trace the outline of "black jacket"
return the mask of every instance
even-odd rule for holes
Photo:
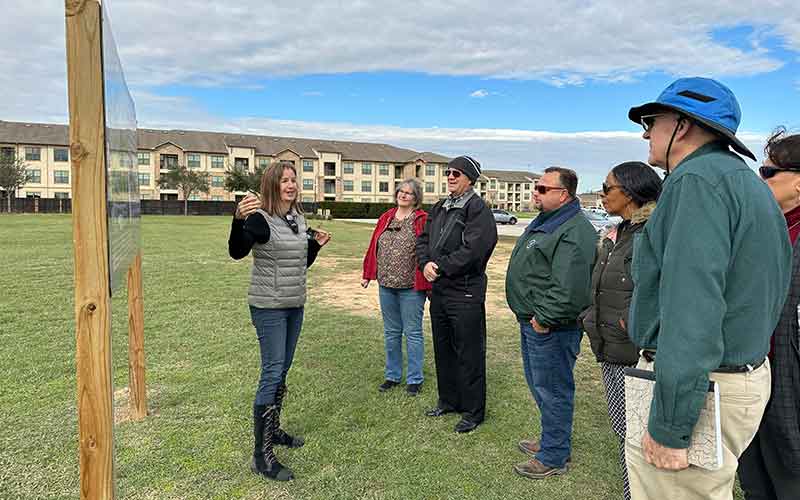
[[[478,194],[473,191],[471,195],[465,197],[450,208],[444,208],[448,199],[438,201],[430,210],[424,230],[417,239],[416,252],[420,269],[423,270],[426,264],[432,261],[436,263],[441,275],[432,285],[432,293],[467,302],[484,303],[487,284],[485,269],[498,239],[496,226],[493,214]]]
[[[800,305],[800,238],[794,247],[791,287],[778,324],[773,334],[774,348],[771,364],[772,376],[772,388],[771,397],[762,420],[761,429],[767,428],[769,435],[780,441],[774,444],[784,466],[795,474],[800,474],[800,341],[799,337]]]
[[[598,362],[606,362],[624,365],[635,365],[638,359],[638,349],[629,338],[627,331],[620,322],[622,319],[627,327],[628,316],[634,285],[631,276],[631,266],[634,236],[641,230],[655,207],[655,203],[650,203],[635,211],[630,221],[624,221],[615,228],[616,234],[615,242],[607,236],[601,239],[597,256],[592,275],[592,303],[581,315],[581,321],[584,329],[589,337],[592,350]]]

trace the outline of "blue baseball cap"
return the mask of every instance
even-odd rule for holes
[[[641,123],[641,117],[650,114],[655,114],[666,109],[685,115],[711,129],[724,137],[735,151],[754,160],[755,156],[735,135],[741,120],[741,112],[737,99],[729,88],[717,81],[709,78],[692,77],[678,79],[665,89],[655,101],[631,108],[628,114],[629,118],[637,124]]]

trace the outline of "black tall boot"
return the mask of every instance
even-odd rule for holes
[[[276,394],[277,417],[276,418],[276,431],[273,438],[273,444],[285,446],[292,448],[298,448],[304,446],[304,439],[298,436],[294,436],[285,432],[284,430],[280,428],[280,415],[282,410],[282,406],[287,390],[286,384],[281,384],[278,388]]]
[[[254,473],[259,474],[271,480],[286,481],[293,479],[292,471],[281,464],[274,455],[273,448],[273,439],[277,410],[277,406],[254,405],[253,409],[254,427],[254,450],[250,468]]]

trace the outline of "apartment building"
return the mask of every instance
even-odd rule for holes
[[[245,193],[229,193],[224,187],[226,172],[234,166],[252,169],[277,160],[289,161],[296,166],[303,202],[328,200],[363,202],[392,202],[396,181],[416,177],[423,183],[424,203],[432,203],[447,195],[445,171],[450,158],[431,152],[418,152],[385,144],[264,136],[200,131],[138,129],[137,164],[141,198],[146,199],[178,199],[178,191],[159,188],[156,180],[171,167],[184,165],[188,168],[210,173],[210,192],[191,197],[198,200],[228,201]],[[64,125],[0,121],[0,153],[23,158],[33,178],[16,194],[23,197],[71,198],[68,127]],[[527,172],[487,171],[475,186],[493,207],[524,211],[530,207],[532,187],[539,175]]]

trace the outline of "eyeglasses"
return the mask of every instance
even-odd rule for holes
[[[759,169],[759,173],[762,179],[768,179],[774,177],[777,173],[782,172],[787,172],[800,173],[800,166],[797,168],[789,168],[789,169],[772,166],[762,165]]]
[[[537,185],[535,189],[537,193],[543,195],[552,190],[564,190],[567,188],[560,187]]]
[[[295,235],[299,233],[299,227],[295,218],[293,214],[289,213],[290,214],[287,214],[283,217],[287,224]]]
[[[409,197],[415,198],[415,194],[412,192],[401,190],[399,190],[398,192],[398,196],[399,194],[403,194]]]
[[[604,195],[608,195],[610,191],[616,188],[617,189],[622,189],[624,188],[620,185],[610,185],[604,182],[602,185],[602,191]]]
[[[655,118],[666,115],[666,113],[659,113],[657,114],[645,115],[640,118],[640,122],[645,132],[649,132],[653,126],[655,122]]]
[[[444,171],[444,176],[449,177],[452,175],[453,178],[458,179],[462,174],[462,172],[458,170],[454,169],[448,169]]]

